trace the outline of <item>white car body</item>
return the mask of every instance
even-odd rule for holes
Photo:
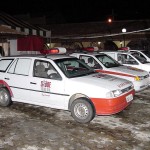
[[[100,73],[93,72],[88,66],[84,64],[78,59],[70,56],[64,55],[53,55],[45,57],[39,56],[34,57],[32,56],[24,56],[4,57],[0,59],[0,105],[4,106],[8,105],[8,99],[10,93],[11,100],[14,101],[55,108],[58,109],[69,110],[73,113],[75,117],[78,122],[86,123],[93,119],[95,114],[100,115],[108,115],[116,113],[123,110],[130,104],[133,99],[134,93],[133,83],[127,80],[118,78]],[[49,69],[53,69],[53,71],[49,76],[47,73]],[[90,119],[85,116],[91,114],[89,113],[93,114]],[[80,112],[81,108],[86,113],[82,116],[83,111]],[[91,106],[93,111],[88,111]],[[81,101],[75,104],[76,100]],[[88,108],[87,106],[85,103],[88,103]],[[74,107],[71,105],[74,103]],[[74,114],[74,110],[76,114]]]
[[[143,58],[137,55],[135,57],[134,54],[131,52],[125,51],[127,52],[123,51],[125,52],[121,51],[104,51],[102,52],[110,56],[120,63],[126,66],[131,66],[135,68],[141,69],[147,71],[150,75],[150,62],[147,61]]]
[[[144,58],[147,62],[150,62],[150,59],[147,54],[144,53],[144,50],[127,50],[132,53],[137,53],[140,57]]]
[[[137,92],[141,91],[145,89],[149,86],[150,82],[150,78],[148,72],[143,70],[132,68],[134,67],[130,67],[121,65],[118,63],[113,59],[112,59],[107,55],[99,53],[73,53],[69,55],[79,58],[79,59],[83,60],[84,58],[85,63],[89,65],[90,67],[94,66],[93,68],[98,72],[109,74],[114,76],[126,79],[132,81],[134,85],[135,91]],[[89,64],[87,59],[92,58],[94,63],[95,64]],[[114,63],[115,66],[106,66],[105,63],[110,63],[108,62]],[[103,55],[105,56],[104,60],[102,61],[100,60]],[[141,80],[137,80],[136,77],[138,77],[142,78]],[[96,66],[93,65],[97,64],[96,65]]]

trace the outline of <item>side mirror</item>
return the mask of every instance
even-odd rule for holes
[[[49,76],[50,79],[57,79],[61,80],[61,76],[59,74],[55,73],[51,73]]]

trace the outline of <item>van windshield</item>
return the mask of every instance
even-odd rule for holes
[[[147,62],[146,58],[138,54],[140,53],[136,52],[132,52],[131,56],[132,55],[133,56],[139,61],[143,64],[148,63],[150,62]]]
[[[84,63],[80,60],[76,58],[65,58],[63,59],[59,59],[55,60],[55,62],[57,65],[65,75],[69,78],[77,77],[82,76],[88,75],[92,73],[95,73],[94,69],[91,68]]]
[[[122,65],[111,57],[107,55],[96,55],[96,58],[107,68],[117,67],[122,66]]]

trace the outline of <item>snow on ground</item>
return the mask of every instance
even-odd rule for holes
[[[75,122],[71,116],[70,112],[66,111],[53,109],[44,107],[36,106],[25,104],[20,104],[14,103],[14,106],[7,108],[0,107],[0,149],[5,150],[44,150],[74,150],[78,149],[83,150],[93,150],[97,149],[102,150],[106,149],[109,150],[149,150],[150,148],[150,102],[149,98],[136,97],[132,105],[122,112],[116,115],[106,116],[96,116],[91,123],[87,124],[80,124]]]

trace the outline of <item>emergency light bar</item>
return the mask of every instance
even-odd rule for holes
[[[56,47],[54,48],[53,48],[45,50],[41,50],[40,53],[42,54],[46,54],[44,55],[49,54],[62,54],[66,53],[66,48],[60,47]]]
[[[87,47],[83,49],[83,50],[91,52],[98,51],[98,47]]]
[[[122,48],[118,48],[118,50],[130,50],[130,48],[128,47],[120,47]]]

